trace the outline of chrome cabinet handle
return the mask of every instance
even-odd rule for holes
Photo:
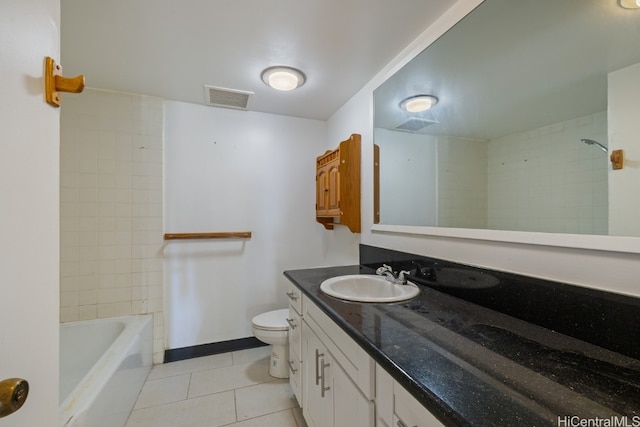
[[[295,374],[298,370],[299,369],[295,369],[293,365],[293,360],[289,360],[289,367],[292,373]]]
[[[319,385],[320,377],[320,372],[319,367],[320,363],[319,359],[325,355],[318,350],[317,348],[315,351],[315,365],[316,385]]]
[[[324,362],[324,358],[321,361],[321,378],[320,382],[321,392],[321,398],[325,398],[325,392],[329,390],[330,390],[331,386],[325,386],[325,368],[330,366],[330,364]]]
[[[286,294],[291,300],[296,301],[297,301],[298,297],[296,293],[292,291],[288,292]]]
[[[289,325],[291,329],[295,329],[297,326],[294,321],[294,319],[287,318],[286,320]]]

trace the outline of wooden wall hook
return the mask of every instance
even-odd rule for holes
[[[613,150],[610,156],[610,160],[612,164],[612,169],[614,170],[618,170],[623,168],[623,163],[624,161],[623,150],[621,149],[617,150]]]
[[[85,79],[83,75],[81,75],[71,78],[66,78],[61,75],[61,67],[50,57],[45,57],[45,97],[47,103],[55,107],[60,107],[61,103],[59,92],[80,93],[83,91],[85,84]]]

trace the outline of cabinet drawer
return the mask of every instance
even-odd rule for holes
[[[375,395],[375,363],[371,357],[350,337],[332,320],[306,297],[303,304],[303,314],[304,320],[326,346],[336,362],[339,363],[346,373],[362,392],[367,399],[373,400]]]
[[[294,307],[293,308],[290,303],[289,310],[289,314],[287,320],[289,327],[289,343],[290,351],[295,351],[297,355],[301,355],[302,353],[301,335],[302,325],[302,320],[300,315],[296,311]]]
[[[300,290],[296,286],[291,283],[289,283],[286,294],[287,294],[289,301],[289,306],[293,308],[299,315],[302,315],[302,294]]]
[[[403,426],[410,427],[445,427],[442,423],[413,397],[410,393],[396,383],[394,385],[394,425],[401,427]]]
[[[288,365],[289,363],[289,381],[292,389],[300,407],[302,407],[303,402],[302,389],[302,373],[301,358],[295,351],[290,348]]]

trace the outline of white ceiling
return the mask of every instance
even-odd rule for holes
[[[254,92],[249,110],[321,120],[327,119],[403,49],[456,1],[451,0],[107,0],[61,0],[61,62],[65,76],[84,74],[89,87],[144,94],[204,105],[204,84]],[[261,70],[274,65],[289,65],[301,70],[307,75],[307,83],[296,91],[279,92],[266,86],[260,79]]]

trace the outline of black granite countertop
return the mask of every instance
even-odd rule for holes
[[[352,274],[373,274],[372,270],[362,265],[285,271],[285,276],[330,317],[407,390],[446,425],[512,426],[570,425],[581,420],[608,419],[624,420],[629,425],[640,425],[640,360],[511,316],[423,285],[419,296],[407,302],[391,304],[354,303],[330,297],[320,291],[320,283],[330,277]]]

